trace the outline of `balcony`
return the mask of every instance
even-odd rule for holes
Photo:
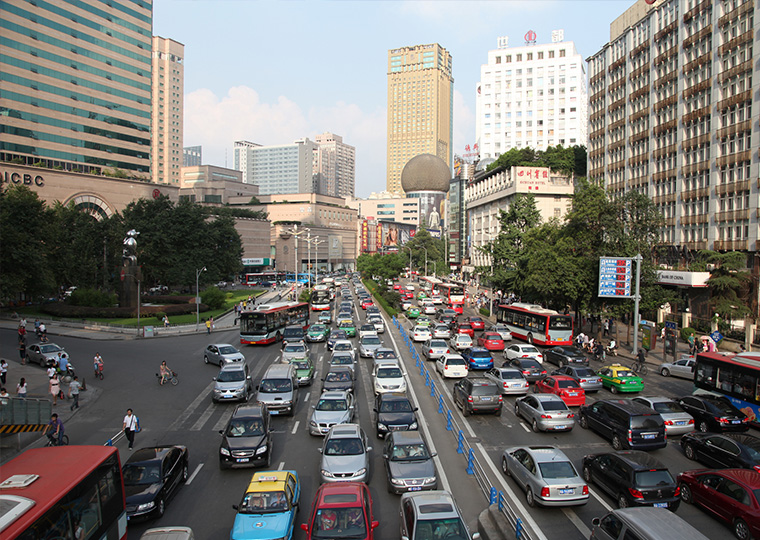
[[[654,81],[654,85],[655,89],[656,89],[666,84],[673,82],[677,79],[677,70],[674,69]]]
[[[643,42],[637,46],[633,49],[632,50],[629,55],[629,58],[633,58],[650,47],[650,41],[648,38],[647,40]]]
[[[630,139],[632,143],[638,142],[638,141],[646,139],[650,137],[650,131],[647,129],[640,132],[635,133],[630,136]]]
[[[603,177],[604,173],[604,168],[602,167],[596,167],[598,168],[594,168],[590,169],[589,173],[589,177],[592,178],[598,178]]]
[[[612,112],[620,108],[624,107],[626,100],[625,96],[611,103],[608,107],[608,112]]]
[[[709,192],[710,188],[707,186],[705,187],[697,188],[689,190],[685,190],[681,192],[681,199],[684,201],[690,201],[698,199],[703,199],[709,197]]]
[[[622,140],[619,140],[609,144],[608,148],[608,152],[613,152],[618,149],[625,146],[626,144],[626,140],[624,139],[620,139]]]
[[[672,95],[654,103],[654,107],[655,111],[658,111],[678,103],[678,96],[675,94]]]
[[[648,152],[643,154],[639,154],[628,159],[628,163],[630,167],[635,167],[641,163],[649,161],[649,156]]]
[[[745,180],[722,183],[716,186],[716,194],[720,196],[721,195],[738,193],[750,191],[750,180]]]
[[[677,151],[677,144],[672,144],[665,147],[658,148],[653,151],[653,155],[654,159],[658,159],[670,154],[675,154]]]
[[[659,182],[663,180],[671,178],[675,178],[677,173],[675,168],[671,169],[657,172],[652,175],[652,181]]]
[[[722,82],[726,80],[740,75],[746,72],[752,72],[752,59],[749,59],[738,65],[737,65],[718,74],[718,81]]]
[[[651,67],[648,62],[638,68],[637,68],[630,73],[629,78],[631,81],[643,75],[644,74],[648,74],[651,69]]]
[[[746,150],[744,151],[735,153],[719,157],[716,160],[716,168],[723,168],[738,163],[745,162],[749,162],[751,159],[751,150]]]
[[[629,117],[630,122],[633,123],[642,118],[647,117],[650,115],[650,111],[649,107],[645,107],[631,114]]]
[[[749,242],[746,240],[715,240],[713,246],[713,250],[720,251],[749,251]]]
[[[710,162],[707,160],[701,162],[689,164],[682,167],[681,172],[682,176],[686,176],[691,175],[697,172],[709,171],[710,166]]]
[[[678,22],[674,20],[669,24],[655,34],[654,39],[655,42],[659,41],[677,28]]]
[[[710,134],[705,132],[704,134],[684,140],[682,144],[682,150],[688,150],[692,148],[698,147],[709,142],[710,138]]]
[[[738,18],[747,13],[750,13],[754,11],[754,0],[746,0],[745,2],[733,10],[729,11],[719,18],[718,24],[720,27],[724,26],[733,20]]]
[[[606,186],[606,191],[615,193],[618,192],[624,192],[625,190],[625,181],[623,180],[624,181],[613,182],[609,182]]]
[[[706,106],[699,109],[697,109],[689,113],[685,114],[682,118],[683,125],[687,125],[690,123],[710,115],[710,106]]]
[[[603,87],[601,90],[591,95],[589,102],[593,103],[600,100],[600,99],[604,99],[604,94],[605,96],[606,91]]]
[[[709,214],[701,214],[697,215],[682,216],[680,219],[680,224],[682,225],[705,224],[709,223]]]
[[[668,49],[667,49],[658,55],[654,57],[653,64],[656,66],[666,61],[677,54],[677,46],[674,46]]]
[[[670,193],[668,194],[658,195],[653,197],[652,200],[655,205],[663,205],[673,203],[676,201],[676,193]]]
[[[621,160],[610,163],[607,168],[611,171],[615,171],[620,170],[625,168],[625,162],[622,158]]]
[[[589,152],[589,159],[594,159],[598,157],[603,155],[605,152],[604,148],[599,148]]]
[[[719,129],[716,133],[716,137],[719,139],[727,138],[741,132],[746,132],[751,131],[751,120],[745,120],[745,121]]]
[[[729,108],[733,107],[741,103],[750,102],[751,100],[751,90],[748,90],[722,100],[718,101],[717,106],[717,111],[722,111]]]
[[[625,85],[626,81],[626,77],[622,77],[617,80],[609,84],[607,91],[611,94],[613,93],[619,88]]]
[[[664,218],[664,226],[670,227],[674,227],[676,224],[676,218],[674,217]]]
[[[629,97],[632,102],[639,98],[640,97],[648,94],[650,90],[650,87],[648,83],[640,88],[632,92],[631,93]]]
[[[725,222],[729,222],[744,221],[749,219],[749,209],[738,209],[736,210],[732,210],[721,212],[715,213],[715,221],[720,223]]]
[[[677,124],[677,119],[671,120],[658,125],[653,128],[654,135],[658,135],[666,131],[670,130],[675,129]]]
[[[600,72],[593,76],[589,79],[589,85],[592,86],[599,81],[604,77],[604,73],[605,72],[601,71]]]
[[[685,49],[691,47],[691,46],[712,33],[712,24],[707,25],[707,26],[683,40],[682,48]]]
[[[595,122],[601,118],[603,118],[606,113],[606,111],[604,110],[600,110],[590,115],[589,119],[590,123],[594,123]]]
[[[626,58],[623,56],[611,63],[609,67],[608,68],[608,73],[610,73],[619,68],[622,66],[624,66],[626,62]]]
[[[644,175],[636,177],[630,177],[629,182],[631,188],[636,188],[644,186],[645,187],[649,185],[649,176]]]
[[[748,30],[718,47],[718,55],[722,56],[726,53],[740,46],[753,40],[753,30]]]
[[[703,0],[697,4],[691,9],[685,12],[683,18],[684,23],[686,23],[700,12],[705,10],[712,5],[712,0]]]
[[[705,90],[710,88],[712,84],[712,76],[710,78],[702,81],[690,87],[683,90],[683,98],[685,99]]]
[[[700,67],[701,65],[706,64],[712,61],[712,52],[708,51],[707,53],[685,64],[682,70],[682,74],[687,74],[692,71]]]
[[[626,119],[625,117],[612,123],[608,126],[608,131],[612,131],[621,127],[624,127],[626,123]]]

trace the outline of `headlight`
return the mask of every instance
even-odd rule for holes
[[[146,511],[151,509],[155,506],[155,502],[148,502],[150,503],[139,504],[136,510],[137,512]]]
[[[381,431],[387,431],[388,429],[386,425],[381,423],[378,423],[377,428]]]
[[[437,478],[435,477],[430,477],[423,479],[423,483],[426,484],[434,484],[437,480]]]
[[[312,421],[311,420],[309,424],[310,426],[311,427],[317,428],[318,426],[316,422]]]
[[[321,473],[324,477],[329,478],[333,478],[334,476],[332,473],[327,470],[323,469],[321,469]]]
[[[403,480],[392,478],[391,481],[392,484],[398,486],[403,486],[405,485],[404,480]]]
[[[409,427],[410,430],[417,430],[418,428],[418,426],[417,422],[413,422]]]
[[[229,450],[225,448],[221,447],[220,449],[220,453],[225,456],[229,456],[231,455]]]
[[[267,446],[258,447],[255,454],[258,455],[265,453],[268,449],[268,447]]]
[[[366,468],[361,468],[353,475],[355,476],[359,476],[365,474],[367,470]]]

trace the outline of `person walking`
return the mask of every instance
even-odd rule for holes
[[[134,439],[137,427],[137,417],[133,414],[133,410],[129,408],[125,417],[123,421],[123,430],[127,439],[129,443],[129,450],[133,450]]]
[[[7,384],[6,383],[7,374],[8,368],[8,364],[6,360],[4,359],[0,359],[0,383],[3,385]],[[22,364],[23,362],[23,355],[22,357]]]
[[[53,406],[57,406],[57,399],[60,392],[60,381],[56,372],[49,380],[49,391],[53,397]]]
[[[81,385],[78,381],[78,377],[75,375],[69,385],[69,396],[74,399],[70,409],[72,412],[75,408],[79,409],[79,396]]]
[[[25,380],[25,378],[21,378],[19,383],[17,385],[16,392],[18,397],[21,398],[26,398],[27,394],[27,384]]]
[[[687,339],[689,346],[689,353],[690,355],[694,355],[696,350],[696,340],[694,332],[690,333]]]
[[[207,333],[210,334],[211,328],[212,323],[210,319],[207,319],[205,323],[207,329]]]

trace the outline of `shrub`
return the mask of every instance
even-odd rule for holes
[[[201,302],[209,306],[212,310],[221,309],[224,307],[226,299],[226,294],[216,287],[209,287],[209,288],[201,292]]]
[[[137,313],[137,308],[119,307],[101,307],[75,306],[68,304],[57,302],[55,303],[43,304],[42,311],[45,313],[55,317],[84,319],[91,318],[104,318],[111,319],[136,317]],[[154,317],[157,313],[161,313],[171,316],[187,314],[195,314],[197,307],[193,304],[182,304],[178,305],[158,306],[141,306],[141,317]],[[199,311],[204,312],[209,310],[209,306],[203,304],[199,304]]]
[[[158,323],[162,323],[163,321],[164,316],[166,315],[165,313],[161,311],[158,311],[153,314],[153,316],[160,322]]]
[[[81,289],[79,288],[74,290],[68,300],[68,303],[75,306],[104,307],[109,307],[114,306],[117,302],[116,294],[103,292],[95,289]]]
[[[479,310],[480,314],[483,316],[488,317],[489,315],[489,309],[487,308],[481,307]]]
[[[308,289],[303,289],[300,294],[298,300],[301,302],[306,302],[306,303],[310,302],[311,295],[311,291]]]
[[[680,330],[680,334],[681,340],[685,342],[688,341],[688,337],[693,333],[695,334],[695,341],[697,338],[697,331],[693,328],[689,327],[685,327]]]

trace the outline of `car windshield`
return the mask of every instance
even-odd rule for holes
[[[377,374],[377,378],[402,378],[402,373],[400,369],[395,367],[390,367],[388,368],[384,368],[378,369]]]
[[[346,399],[320,399],[316,407],[316,410],[323,411],[344,411],[348,410],[348,405]]]
[[[499,374],[501,374],[501,379],[506,380],[510,380],[521,379],[523,378],[521,373],[512,371],[503,371]]]
[[[43,353],[56,353],[63,350],[58,346],[54,344],[49,344],[45,345],[41,345],[39,350]]]
[[[384,413],[399,412],[412,412],[412,408],[409,401],[403,400],[391,400],[382,402],[380,406],[380,412]]]
[[[640,488],[650,488],[660,486],[674,485],[676,483],[668,470],[648,470],[646,471],[639,471],[635,473],[635,477],[634,484]]]
[[[472,391],[472,395],[479,396],[494,395],[498,393],[498,387],[492,383],[487,385],[477,385],[473,386]]]
[[[226,371],[224,370],[219,373],[217,378],[217,382],[237,382],[245,380],[246,376],[243,370],[234,370]]]
[[[524,359],[520,361],[519,360],[519,365],[524,368],[531,369],[539,369],[541,368],[541,364],[534,360],[526,359],[528,360]]]
[[[542,406],[544,411],[569,411],[568,407],[567,407],[563,401],[559,400],[553,400],[551,401],[543,401]]]
[[[430,342],[430,347],[433,348],[448,348],[448,347],[445,341],[441,340],[434,340]]]
[[[468,335],[464,334],[460,334],[457,338],[458,341],[462,343],[471,343],[472,340],[471,339]]]
[[[397,358],[395,352],[388,350],[386,351],[379,351],[375,353],[375,358],[378,359],[392,359]]]
[[[241,418],[237,419],[233,418],[228,425],[226,432],[227,437],[249,437],[260,436],[264,434],[264,428],[263,421],[258,418]]]
[[[473,351],[472,353],[472,357],[475,358],[490,358],[491,356],[489,352],[485,351]]]
[[[245,514],[253,514],[273,512],[280,512],[288,509],[288,506],[285,492],[281,491],[273,491],[271,492],[264,492],[246,493],[239,506],[238,512]]]
[[[278,393],[289,392],[291,389],[291,381],[288,379],[265,379],[260,383],[259,391],[263,393]]]
[[[361,455],[364,451],[361,439],[357,438],[332,438],[326,442],[324,454],[328,456],[351,455]]]
[[[346,382],[351,380],[350,374],[346,371],[339,372],[328,372],[325,378],[325,382]]]
[[[578,368],[575,370],[575,374],[579,377],[593,377],[596,375],[592,369],[588,368]]]
[[[350,328],[354,327],[354,326],[353,322],[343,320],[337,325],[342,328]]]
[[[539,352],[535,347],[529,346],[522,346],[521,348],[521,352],[525,354],[526,353],[532,354],[536,353],[540,353]]]
[[[231,346],[220,346],[218,350],[220,354],[225,355],[235,354],[239,354],[238,350]]]
[[[145,485],[157,483],[160,481],[160,466],[156,463],[139,463],[131,464],[127,463],[122,470],[125,486],[136,485]]]
[[[306,347],[300,344],[289,344],[284,347],[284,352],[289,353],[305,353],[306,351]]]
[[[460,518],[451,518],[449,519],[425,520],[418,521],[415,532],[414,539],[426,539],[467,540],[469,537]]]
[[[572,478],[578,476],[573,466],[568,460],[564,462],[554,462],[538,463],[542,478],[547,479],[553,479]]]
[[[331,332],[330,338],[334,340],[343,339],[347,338],[347,335],[345,331],[341,330],[337,330],[333,332]]]
[[[421,443],[417,444],[395,445],[392,450],[390,457],[391,461],[401,461],[422,460],[429,459],[430,455],[425,445]]]
[[[339,539],[352,539],[365,538],[367,534],[366,522],[361,507],[348,508],[330,508],[318,510],[315,515],[312,530],[312,538]]]
[[[736,414],[737,410],[731,405],[729,403],[722,400],[715,400],[708,402],[710,406],[711,405],[720,413],[727,416],[731,416]]]
[[[331,360],[331,364],[340,365],[348,365],[353,364],[353,359],[351,355],[342,354],[340,355],[334,355]]]
[[[296,367],[296,369],[297,369],[301,370],[310,368],[309,363],[308,361],[302,360],[297,360],[290,363]]]
[[[451,357],[446,360],[447,365],[452,366],[459,365],[463,366],[468,364],[466,362],[463,358],[459,357]]]
[[[618,370],[612,374],[614,375],[612,376],[619,377],[635,377],[635,375],[632,371],[623,369],[622,370]]]
[[[284,339],[303,338],[304,333],[302,328],[294,328],[292,329],[286,328],[283,333]]]
[[[439,325],[435,327],[436,332],[448,332],[450,331],[448,327],[444,325]]]
[[[362,340],[361,344],[368,345],[380,345],[381,343],[380,339],[378,337],[374,336],[365,336]]]
[[[351,351],[353,350],[353,346],[349,343],[336,343],[334,347],[335,352],[336,351]]]
[[[578,383],[574,380],[558,380],[557,382],[558,388],[577,388],[579,387]]]
[[[683,408],[677,403],[673,401],[667,402],[658,402],[654,403],[652,407],[656,412],[664,414],[681,413],[685,412]]]
[[[310,329],[311,332],[317,333],[321,333],[325,331],[326,329],[327,328],[323,325],[313,325]]]

